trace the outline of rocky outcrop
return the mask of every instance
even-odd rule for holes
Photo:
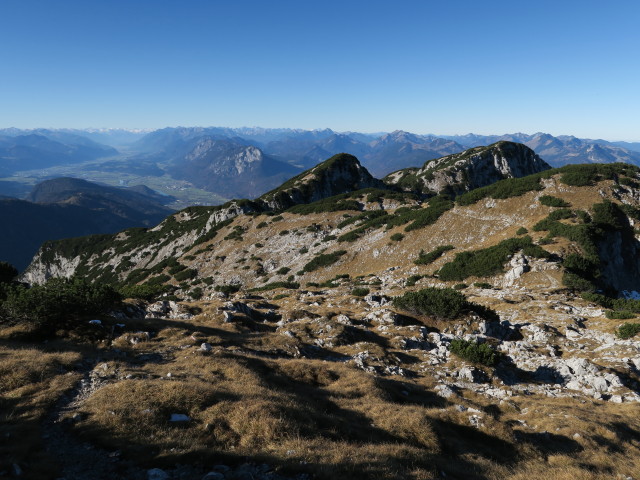
[[[309,203],[340,194],[347,193],[366,188],[386,188],[383,182],[374,178],[360,163],[355,156],[344,153],[340,153],[313,168],[291,179],[278,188],[260,197],[259,201],[263,202],[270,210],[282,210],[297,204]]]
[[[502,141],[486,147],[476,147],[457,154],[450,155],[426,162],[421,168],[411,168],[398,171],[387,176],[383,180],[387,185],[396,186],[403,190],[427,194],[435,194],[444,193],[459,194],[477,188],[489,185],[503,179],[521,177],[540,172],[552,168],[538,156],[534,151],[522,144]]]

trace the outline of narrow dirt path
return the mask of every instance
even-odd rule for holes
[[[110,382],[104,380],[95,372],[100,363],[85,361],[82,366],[83,372],[83,378],[74,389],[62,396],[44,421],[42,431],[46,451],[55,457],[60,464],[61,472],[57,479],[62,480],[108,480],[118,479],[147,480],[147,470],[136,466],[134,462],[124,459],[118,451],[108,451],[77,438],[69,431],[68,426],[73,420],[76,411],[79,404],[100,388]]]

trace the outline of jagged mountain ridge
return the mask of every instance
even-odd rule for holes
[[[501,141],[485,147],[476,147],[457,154],[449,155],[436,160],[427,161],[421,168],[413,168],[403,169],[386,176],[383,180],[387,185],[396,186],[403,190],[412,192],[433,194],[446,193],[457,194],[494,183],[502,179],[523,177],[552,168],[525,145],[511,142]]]
[[[308,168],[324,158],[342,152],[353,153],[374,176],[382,176],[397,170],[422,164],[429,160],[460,152],[467,148],[485,145],[502,141],[510,141],[525,144],[534,150],[544,160],[554,167],[572,163],[605,163],[621,161],[638,165],[640,161],[640,154],[624,142],[609,142],[602,140],[580,139],[570,136],[553,136],[542,133],[531,134],[479,135],[474,134],[451,136],[419,135],[400,130],[380,135],[365,135],[352,132],[338,133],[329,129],[314,131],[276,129],[272,132],[268,129],[195,128],[159,129],[138,144],[150,146],[179,141],[207,134],[230,138],[238,137],[262,150],[265,154],[289,163]]]

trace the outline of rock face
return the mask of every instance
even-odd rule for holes
[[[262,196],[259,200],[266,204],[270,210],[281,210],[297,204],[310,203],[339,194],[346,193],[365,188],[386,188],[383,182],[374,178],[360,163],[355,156],[344,153],[340,153],[313,168],[291,179],[278,188]]]
[[[526,146],[518,143],[501,141],[495,144],[484,147],[473,148],[458,154],[449,155],[438,159],[426,162],[422,168],[409,168],[392,173],[383,179],[386,184],[396,186],[403,190],[431,194],[448,193],[459,194],[477,188],[489,185],[503,179],[521,177],[547,170],[551,167]]]

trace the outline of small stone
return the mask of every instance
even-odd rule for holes
[[[147,471],[147,479],[150,480],[167,480],[169,479],[169,475],[163,470],[158,468],[154,468]]]
[[[470,416],[469,417],[469,421],[471,425],[477,428],[478,428],[484,425],[482,423],[481,421],[482,419],[483,418],[477,415],[472,415]],[[471,411],[472,409],[468,410]]]
[[[200,351],[205,352],[209,352],[212,350],[212,346],[209,343],[203,342],[200,347]]]
[[[468,367],[462,367],[458,372],[458,378],[469,382],[474,383],[476,379],[475,380],[474,370]]]
[[[175,414],[171,414],[170,421],[173,422],[187,422],[191,420],[192,419],[188,416],[184,414],[179,414],[173,413]]]

